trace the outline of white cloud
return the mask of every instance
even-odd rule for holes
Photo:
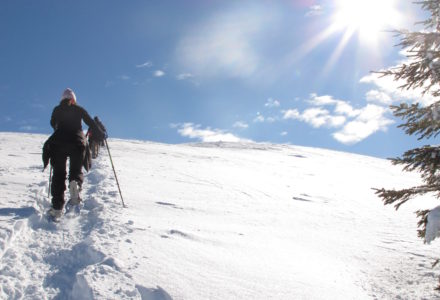
[[[212,16],[207,22],[200,24],[182,38],[177,46],[176,53],[178,59],[183,66],[198,76],[219,76],[247,78],[256,73],[260,67],[261,59],[256,50],[254,43],[255,38],[268,23],[264,11],[246,10],[241,11],[235,11],[225,12]]]
[[[329,113],[327,110],[320,108],[308,108],[310,109],[306,109],[301,115],[299,119],[311,125],[316,128],[320,127],[326,124],[327,123],[326,119],[329,117]]]
[[[311,125],[316,128],[323,126],[330,127],[337,127],[343,125],[346,120],[344,116],[334,116],[330,115],[329,111],[321,108],[309,108],[304,111],[299,119]]]
[[[332,96],[328,95],[319,96],[315,93],[311,93],[313,94],[310,94],[310,99],[307,101],[313,105],[318,106],[332,105],[336,104],[338,100],[335,100]]]
[[[150,61],[148,61],[142,64],[136,65],[136,68],[149,68],[153,66],[153,63]]]
[[[290,109],[288,110],[282,111],[284,115],[283,114],[283,119],[300,119],[300,114],[298,110],[296,109]]]
[[[342,101],[338,101],[334,110],[335,113],[343,115],[350,117],[354,117],[358,115],[361,112],[357,109],[354,109],[349,103]]]
[[[181,136],[186,137],[193,139],[197,139],[203,142],[220,142],[218,141],[227,142],[249,142],[250,140],[240,138],[231,133],[229,133],[219,129],[212,129],[208,127],[203,130],[200,125],[196,125],[192,123],[185,123],[180,125],[176,124],[172,124],[171,127],[178,128],[178,132]]]
[[[266,117],[259,112],[258,112],[256,117],[253,120],[254,123],[262,123],[266,122],[269,123],[273,123],[277,121],[278,121],[279,118],[277,117]]]
[[[272,98],[269,98],[265,104],[265,107],[273,108],[274,107],[278,107],[280,106],[280,102],[279,101]]]
[[[195,77],[192,74],[188,73],[182,73],[178,75],[175,77],[179,80],[184,80]]]
[[[233,127],[238,128],[245,129],[249,127],[250,126],[246,123],[242,121],[238,121],[234,123]]]
[[[307,17],[322,15],[323,13],[323,7],[319,5],[311,5],[313,6],[309,7],[309,11],[306,14]]]
[[[433,96],[426,94],[422,97],[422,88],[408,89],[410,90],[400,88],[405,82],[401,80],[395,82],[391,76],[380,77],[380,74],[372,73],[360,79],[360,83],[367,83],[375,85],[377,87],[377,91],[381,93],[381,98],[388,97],[391,104],[394,103],[407,102],[412,103],[419,102],[424,105],[428,105],[433,103],[437,100]]]
[[[288,134],[288,132],[286,131],[284,131],[279,134],[282,136],[287,136]]]
[[[333,136],[335,139],[344,144],[353,144],[358,142],[366,138],[374,133],[378,131],[386,131],[390,124],[394,123],[394,121],[385,117],[385,114],[389,111],[384,107],[380,106],[371,104],[369,104],[362,109],[360,114],[353,120],[349,122],[339,131],[334,133]]]
[[[165,72],[161,70],[157,70],[153,73],[154,77],[161,77],[165,76]]]
[[[389,105],[392,104],[392,98],[386,93],[382,91],[376,90],[371,90],[366,93],[366,100],[369,102],[375,102],[379,104]]]
[[[277,118],[273,117],[267,117],[266,120],[266,122],[273,123],[277,121]]]
[[[360,79],[360,83],[366,83],[374,85],[377,92],[367,93],[367,100],[388,105],[395,103],[407,102],[408,103],[420,103],[423,105],[429,105],[438,100],[428,93],[427,92],[424,96],[423,93],[425,86],[408,89],[399,88],[407,82],[404,80],[394,80],[394,76],[384,76],[379,73],[372,73]],[[401,50],[399,53],[401,56],[401,60],[394,66],[387,68],[388,70],[401,68],[404,64],[408,65],[412,63],[416,60],[412,53],[415,49],[406,48]],[[433,89],[439,89],[440,87],[438,83],[433,86]]]
[[[127,75],[121,75],[120,74],[119,79],[126,81],[130,80],[130,77]]]
[[[395,122],[386,115],[392,113],[387,106],[397,103],[405,102],[412,103],[418,102],[425,106],[434,103],[437,99],[429,94],[422,95],[423,89],[419,87],[410,90],[400,88],[405,82],[401,80],[395,81],[392,76],[382,76],[377,73],[372,73],[360,79],[360,83],[369,84],[375,86],[365,94],[365,99],[367,103],[364,107],[355,109],[348,101],[340,100],[336,99],[329,95],[319,96],[316,94],[311,94],[308,102],[312,107],[308,108],[301,112],[296,109],[291,109],[283,111],[283,119],[291,119],[305,122],[316,128],[323,126],[340,129],[332,134],[335,139],[344,144],[353,144],[361,141],[373,134],[379,131],[386,131],[390,125]],[[407,57],[405,63],[410,63]]]
[[[257,123],[261,123],[265,121],[265,120],[264,116],[259,113],[257,113],[257,117],[255,117],[253,121]]]
[[[331,96],[330,95],[318,96],[317,94],[313,93],[309,96],[311,97],[308,102],[315,106],[334,106],[334,112],[338,114],[347,115],[345,116],[353,117],[359,114],[359,111],[354,109],[353,108],[350,104],[346,101],[335,99]]]
[[[364,107],[359,109],[355,109],[346,101],[336,99],[329,95],[319,96],[312,94],[310,98],[307,102],[313,106],[301,112],[296,109],[292,109],[283,111],[283,118],[297,120],[304,122],[315,128],[325,127],[330,128],[337,128],[338,130],[332,134],[333,138],[344,144],[353,144],[361,141],[377,131],[386,131],[389,125],[395,122],[385,116],[391,111],[387,108],[379,105],[372,104],[368,104]],[[332,112],[327,108],[332,107]],[[370,93],[371,98],[374,95]]]
[[[313,105],[313,107],[306,109],[301,113],[296,109],[292,109],[283,111],[283,119],[293,119],[302,121],[309,124],[314,127],[317,128],[324,126],[329,128],[340,127],[345,123],[348,116],[356,116],[359,112],[353,109],[348,103],[341,100],[337,100],[330,96],[318,96],[315,94],[311,94],[311,98],[307,102]],[[325,106],[334,106],[334,110],[332,114],[329,110],[322,108]]]

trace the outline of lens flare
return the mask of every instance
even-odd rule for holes
[[[394,0],[337,0],[335,11],[333,18],[334,25],[341,30],[346,30],[358,32],[360,41],[369,43],[376,42],[380,39],[381,34],[380,33],[387,30],[396,29],[400,22],[400,17],[396,8]]]

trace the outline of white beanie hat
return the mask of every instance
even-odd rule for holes
[[[61,97],[61,100],[68,99],[73,99],[75,103],[76,101],[76,96],[72,89],[69,88],[65,89]]]

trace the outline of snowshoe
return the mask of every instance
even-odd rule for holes
[[[70,199],[68,202],[69,205],[77,205],[81,202],[80,191],[81,190],[77,182],[75,181],[71,181],[69,184]]]
[[[80,215],[81,205],[80,203],[76,204],[72,204],[70,200],[65,206],[65,214],[69,216],[75,216]]]
[[[60,218],[62,217],[63,213],[62,209],[56,210],[58,209],[50,208],[48,212],[47,213],[49,220],[50,220],[54,222],[59,222]]]

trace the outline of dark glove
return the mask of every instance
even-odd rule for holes
[[[52,154],[51,151],[51,140],[49,139],[44,143],[43,148],[42,158],[43,162],[43,170],[46,168],[49,163]]]

